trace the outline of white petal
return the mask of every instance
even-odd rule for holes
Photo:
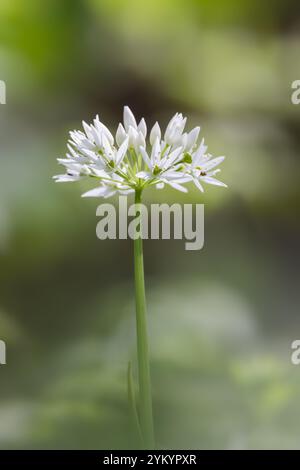
[[[70,131],[69,133],[71,137],[71,138],[75,143],[76,144],[80,144],[82,140],[82,139],[86,138],[86,136],[83,132],[74,130],[75,131]]]
[[[89,138],[87,139],[92,139],[93,137],[92,135],[90,126],[84,121],[82,121],[82,124],[87,137]]]
[[[129,142],[129,146],[131,147],[135,147],[136,146],[139,135],[136,129],[130,125],[128,129]]]
[[[69,142],[74,145],[78,150],[82,150],[82,148],[86,148],[90,150],[94,149],[95,146],[93,141],[88,140],[84,135],[80,137],[77,137],[79,136],[74,134],[76,133],[71,132],[70,134],[73,140],[74,141]]]
[[[207,146],[204,144],[204,140],[203,138],[200,144],[200,145],[196,151],[193,156],[193,161],[192,166],[194,167],[198,165],[200,161],[200,160],[206,151],[207,150]]]
[[[95,128],[99,130],[101,133],[104,132],[110,143],[112,145],[114,144],[114,140],[113,136],[109,130],[100,120],[98,114],[94,120],[94,124]]]
[[[186,120],[186,118],[183,118],[182,114],[176,114],[172,119],[168,125],[168,126],[165,133],[165,141],[171,145],[181,142],[182,134],[183,131],[185,126]]]
[[[99,130],[98,130],[93,126],[91,126],[91,129],[92,139],[95,143],[97,147],[101,148],[103,145],[103,138],[104,134]]]
[[[187,143],[188,137],[186,133],[185,133],[175,142],[178,146],[179,144],[184,150],[187,146]]]
[[[152,169],[152,163],[144,147],[140,147],[140,152],[144,161],[149,168]]]
[[[96,168],[92,168],[92,170],[93,174],[99,177],[108,177],[108,176],[107,172],[102,169],[103,170]]]
[[[175,182],[182,183],[190,182],[192,179],[193,178],[189,175],[184,175],[183,173],[179,172],[167,171],[169,172],[164,172],[163,175],[164,178],[169,180],[170,181],[174,181],[175,179]]]
[[[198,138],[200,130],[200,127],[196,127],[190,131],[187,136],[186,150],[189,151],[192,149],[196,142]]]
[[[95,188],[82,194],[82,197],[101,197],[107,192],[107,188],[103,186],[102,186]]]
[[[116,141],[119,147],[122,143],[123,143],[127,136],[127,135],[123,126],[120,122],[116,133]]]
[[[99,154],[98,154],[93,151],[85,149],[82,149],[81,152],[83,155],[93,161],[98,161],[99,157]]]
[[[142,118],[139,124],[137,130],[138,128],[138,131],[142,133],[143,137],[146,138],[147,132],[147,128],[146,123],[144,118]]]
[[[183,115],[181,113],[177,116],[176,125],[176,132],[182,134],[183,131],[186,124],[187,118],[183,118]]]
[[[152,177],[152,173],[143,171],[141,171],[136,174],[136,177],[146,180]]]
[[[201,181],[204,181],[206,183],[219,186],[226,187],[228,186],[224,183],[212,177],[208,176],[203,176],[202,178],[201,176]]]
[[[76,160],[71,158],[57,158],[58,163],[64,165],[66,164],[67,165],[71,163],[77,163],[77,158]]]
[[[69,144],[67,144],[67,146],[71,154],[75,159],[76,157],[77,159],[78,155],[71,145]]]
[[[104,198],[106,199],[114,195],[115,193],[116,195],[117,190],[113,189],[109,190],[108,188],[107,190],[103,195]]]
[[[90,162],[90,166],[92,169],[101,170],[101,171],[107,168],[107,164],[106,162],[101,159],[103,158],[99,158],[91,163]]]
[[[157,137],[152,148],[151,156],[151,160],[152,164],[154,164],[158,162],[158,158],[161,151],[160,142],[158,138],[159,137]]]
[[[139,148],[142,147],[146,147],[146,144],[145,139],[142,133],[139,131],[135,137],[134,140],[133,144],[136,152],[137,153],[139,152]]]
[[[53,179],[57,182],[74,182],[80,180],[82,177],[78,175],[71,175],[66,174],[62,175],[57,175],[53,176]]]
[[[115,160],[117,165],[119,165],[122,161],[124,157],[126,154],[128,148],[129,138],[127,137],[118,150],[116,156],[116,160]]]
[[[202,165],[204,170],[205,169],[206,171],[210,170],[215,167],[222,163],[223,162],[225,158],[224,156],[220,156],[208,161],[208,162],[203,165]]]
[[[187,188],[186,188],[183,186],[175,182],[171,181],[166,181],[169,185],[175,189],[185,193],[188,192]]]
[[[166,129],[164,137],[165,141],[168,141],[168,138],[176,121],[178,117],[178,113],[176,113],[171,119],[168,124]]]
[[[102,144],[104,151],[105,154],[108,158],[113,159],[114,154],[111,146],[105,134],[103,134],[102,137]]]
[[[149,139],[150,140],[150,144],[153,145],[157,138],[160,140],[161,138],[161,132],[160,127],[157,121],[152,128]]]
[[[168,157],[163,158],[162,162],[161,162],[163,167],[169,167],[175,163],[179,156],[181,159],[182,147],[179,147],[176,149],[167,156]]]
[[[202,186],[197,178],[194,178],[193,181],[196,187],[202,192],[204,192],[204,190]]]
[[[128,106],[125,106],[123,115],[125,131],[126,129],[127,133],[129,129],[129,126],[131,126],[136,129],[137,129],[137,125],[136,120],[132,112]]]
[[[118,190],[119,193],[123,195],[126,195],[134,192],[134,189],[127,189],[125,190]],[[104,196],[107,197],[109,196]]]
[[[69,161],[65,163],[61,163],[72,173],[79,174],[82,172],[84,172],[84,167],[87,165],[83,165],[79,163],[75,163],[70,160],[71,161]]]

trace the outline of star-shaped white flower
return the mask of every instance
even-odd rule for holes
[[[109,197],[116,193],[127,194],[154,185],[159,189],[167,184],[180,191],[187,191],[186,183],[193,182],[199,190],[203,191],[202,183],[223,186],[227,186],[214,177],[220,170],[215,168],[223,161],[225,157],[213,157],[206,153],[207,148],[203,140],[197,145],[200,127],[196,127],[189,132],[184,132],[187,119],[177,112],[169,122],[163,135],[157,122],[153,125],[147,140],[147,126],[143,117],[137,124],[136,118],[128,106],[124,106],[123,121],[118,126],[115,138],[108,128],[100,120],[98,115],[90,125],[83,122],[83,131],[71,131],[66,158],[61,158],[57,161],[65,167],[67,173],[53,177],[58,182],[65,182],[76,181],[86,177],[98,182],[97,187],[82,195],[86,197]]]

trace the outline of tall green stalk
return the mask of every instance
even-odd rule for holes
[[[137,350],[138,358],[139,399],[140,423],[145,446],[149,449],[154,449],[154,439],[153,418],[152,407],[151,384],[149,358],[148,336],[147,325],[147,314],[145,292],[144,272],[143,253],[142,226],[142,218],[140,212],[140,224],[139,229],[140,235],[134,241],[134,259],[135,281],[136,309]],[[141,204],[141,191],[136,189],[135,196],[135,204]]]

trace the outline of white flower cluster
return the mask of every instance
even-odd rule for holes
[[[138,124],[129,107],[125,106],[123,124],[119,124],[115,138],[106,126],[100,121],[98,116],[94,119],[93,124],[88,125],[83,121],[83,131],[71,131],[66,158],[58,159],[59,163],[65,166],[66,174],[54,176],[57,182],[76,181],[85,177],[94,178],[98,183],[97,187],[83,194],[83,197],[109,197],[116,193],[127,194],[154,185],[158,188],[163,188],[166,183],[179,191],[188,192],[185,183],[193,182],[199,190],[203,191],[202,183],[206,183],[225,187],[227,186],[214,177],[220,170],[215,168],[226,158],[221,156],[214,158],[207,152],[207,147],[204,143],[204,139],[197,144],[200,128],[196,127],[189,132],[184,132],[186,121],[182,114],[176,113],[168,124],[163,137],[157,121],[150,132],[147,146],[147,127],[144,118]]]

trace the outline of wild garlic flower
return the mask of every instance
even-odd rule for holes
[[[187,192],[186,183],[193,182],[199,190],[203,191],[202,183],[227,187],[214,176],[221,170],[215,168],[226,158],[222,156],[214,158],[207,151],[207,147],[204,143],[204,139],[198,144],[200,127],[196,127],[189,132],[184,132],[186,121],[182,114],[176,113],[169,122],[163,136],[159,125],[157,121],[152,128],[147,139],[147,125],[143,118],[138,124],[130,108],[125,105],[123,123],[119,124],[115,138],[110,131],[100,120],[98,116],[94,119],[93,123],[89,125],[83,122],[83,131],[71,131],[66,158],[61,158],[57,161],[66,168],[66,174],[54,176],[56,182],[64,182],[75,181],[85,178],[93,178],[97,184],[95,188],[83,194],[82,197],[109,197],[116,193],[127,194],[154,185],[158,188],[163,188],[165,184],[183,192]]]

